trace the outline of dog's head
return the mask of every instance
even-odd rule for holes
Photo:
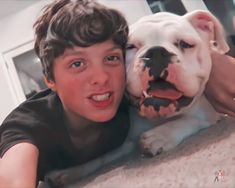
[[[181,16],[170,13],[163,12],[144,17],[132,25],[130,27],[129,43],[128,44],[126,57],[127,83],[127,90],[133,103],[137,104],[140,110],[140,114],[149,118],[156,117],[171,116],[183,112],[201,95],[208,80],[212,64],[210,54],[214,51],[222,54],[228,51],[229,49],[224,36],[223,28],[217,18],[207,11],[194,11]]]

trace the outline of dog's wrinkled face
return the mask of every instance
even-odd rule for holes
[[[129,43],[126,56],[127,68],[127,90],[133,102],[139,106],[140,114],[149,118],[157,117],[170,116],[181,113],[187,109],[186,107],[191,105],[203,91],[210,74],[211,66],[210,48],[211,43],[210,41],[215,39],[212,33],[209,23],[205,23],[201,24],[201,20],[195,24],[195,19],[203,18],[189,15],[181,16],[168,13],[158,13],[153,15],[144,17],[130,27]]]

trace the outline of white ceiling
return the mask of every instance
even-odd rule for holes
[[[5,17],[15,13],[22,10],[27,7],[41,0],[0,0],[0,19],[4,18]]]

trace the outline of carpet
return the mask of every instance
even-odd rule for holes
[[[130,159],[121,162],[111,167],[104,169],[81,181],[72,187],[93,188],[235,188],[235,119],[228,117],[216,124],[199,132],[183,141],[178,147],[168,152],[164,153],[152,158],[146,158],[140,155]]]

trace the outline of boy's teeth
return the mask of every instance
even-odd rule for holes
[[[110,93],[105,93],[107,94],[97,95],[93,95],[92,98],[93,100],[98,101],[103,101],[108,99],[110,95]]]

